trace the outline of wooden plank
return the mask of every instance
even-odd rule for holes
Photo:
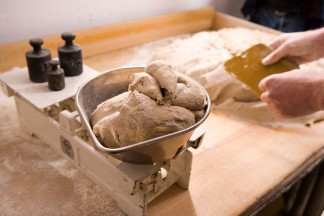
[[[294,182],[302,177],[324,158],[324,137],[323,132],[324,122],[319,123],[311,128],[303,127],[273,128],[227,118],[220,113],[213,113],[202,126],[207,131],[206,136],[202,145],[203,151],[194,152],[193,163],[189,191],[184,191],[174,186],[148,205],[149,215],[177,215],[181,216],[190,215],[250,215],[259,210],[291,186]]]
[[[120,49],[163,38],[179,34],[201,31],[211,28],[214,11],[210,6],[206,8],[153,17],[140,20],[125,22],[121,24],[120,23],[89,29],[80,30],[75,32],[77,36],[75,43],[80,45],[83,49],[82,53],[84,59],[108,52],[114,50]],[[27,39],[22,41],[5,44],[0,44],[0,72],[8,70],[15,66],[21,67],[26,66],[25,52],[32,49],[29,43],[29,39]],[[57,57],[57,48],[63,44],[60,34],[51,35],[43,37],[44,43],[43,47],[50,50],[53,58]]]
[[[280,34],[280,32],[276,30],[271,29],[261,25],[250,22],[246,20],[235,17],[219,12],[215,12],[214,17],[213,25],[213,29],[217,29],[216,30],[223,28],[238,27],[242,27],[252,29],[257,29],[262,31],[276,34]]]

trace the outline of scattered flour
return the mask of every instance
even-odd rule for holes
[[[38,139],[27,134],[19,128],[15,106],[13,98],[9,98],[0,92],[0,123],[0,200],[0,215],[8,215],[12,216],[29,215],[41,216],[46,215],[50,216],[59,215],[65,216],[94,215],[101,215],[124,216],[124,214],[117,205],[116,201],[98,186],[85,176],[79,169],[74,166],[72,161],[64,158],[55,151]]]

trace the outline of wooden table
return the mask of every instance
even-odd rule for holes
[[[212,111],[205,123],[201,126],[206,132],[202,146],[198,149],[193,151],[194,157],[189,190],[184,190],[174,185],[151,203],[147,206],[149,215],[235,215],[244,214],[249,215],[258,211],[281,194],[320,163],[324,157],[324,122],[320,122],[310,127],[301,126],[272,128],[250,122],[238,120],[219,112]],[[226,15],[217,13],[211,8],[203,8],[203,9],[162,16],[136,21],[84,30],[76,32],[77,38],[76,42],[82,46],[84,55],[84,63],[98,71],[102,72],[115,67],[127,66],[129,59],[139,57],[135,47],[140,44],[167,37],[185,33],[196,32],[208,29],[218,29],[224,27],[241,26],[261,29],[267,31],[272,30]],[[14,66],[25,66],[24,52],[30,49],[27,41],[0,45],[0,71],[5,71]],[[57,46],[61,43],[59,35],[44,37],[46,47],[50,49],[55,56]],[[8,133],[6,125],[0,125],[1,143],[13,137],[12,133]],[[92,205],[94,214],[100,211],[100,207]],[[6,106],[7,100],[0,100],[0,106]],[[1,112],[2,119],[7,119],[6,114]],[[70,215],[78,215],[78,213],[71,210]],[[23,205],[28,213],[28,204]],[[115,210],[116,215],[123,214],[119,211]],[[14,104],[10,104],[8,110],[13,108]],[[103,199],[111,199],[103,194]],[[23,181],[15,185],[24,185]],[[0,155],[4,148],[0,148]],[[84,201],[81,205],[88,205]],[[16,143],[22,140],[17,138]],[[11,193],[8,188],[7,194]],[[13,194],[15,189],[11,188]],[[79,211],[85,213],[90,211]]]

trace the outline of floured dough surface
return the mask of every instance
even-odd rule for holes
[[[259,99],[246,85],[237,80],[226,71],[224,67],[225,61],[241,53],[252,46],[261,43],[267,44],[277,36],[263,31],[238,27],[236,28],[226,28],[216,31],[208,31],[196,33],[189,37],[177,39],[154,54],[153,60],[163,60],[173,65],[176,70],[192,78],[200,83],[207,91],[214,105],[214,108],[235,117],[242,119],[250,120],[265,124],[277,125],[294,124],[311,124],[315,121],[324,119],[324,112],[319,112],[310,116],[288,119],[279,119],[276,114],[268,110],[266,104]],[[299,66],[302,68],[311,68],[316,69],[323,68],[324,60],[322,59],[318,61]]]
[[[133,80],[129,85],[129,91],[125,92],[107,100],[98,105],[97,109],[92,113],[91,120],[93,131],[101,143],[110,148],[117,148],[141,142],[146,140],[182,130],[191,126],[204,116],[204,109],[207,104],[207,100],[205,91],[201,85],[192,79],[173,70],[172,66],[162,61],[156,61],[151,63],[146,67],[145,72],[135,73]]]
[[[161,92],[159,84],[155,78],[147,73],[143,72],[139,72],[134,74],[133,82],[129,85],[129,90],[133,91],[136,90],[140,93],[144,94],[150,97],[150,98],[158,100],[158,99],[162,99],[162,92]]]

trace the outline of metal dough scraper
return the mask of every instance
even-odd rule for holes
[[[257,44],[244,51],[241,55],[232,58],[226,61],[224,65],[225,69],[239,80],[244,83],[248,86],[259,96],[262,94],[258,87],[259,82],[264,78],[272,74],[281,73],[289,71],[298,68],[298,65],[293,62],[287,58],[283,58],[277,62],[273,64],[268,66],[264,66],[261,62],[262,59],[269,54],[272,50],[264,44]]]

